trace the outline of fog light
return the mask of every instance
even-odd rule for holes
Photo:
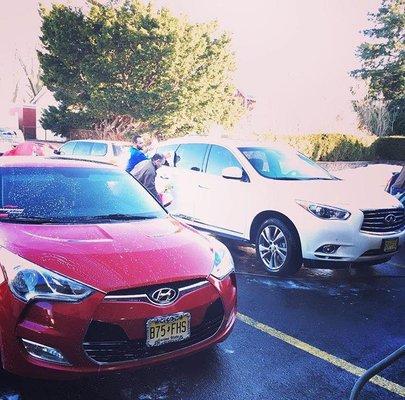
[[[328,254],[332,254],[336,252],[340,246],[339,245],[327,244],[322,246],[315,252],[320,252]]]
[[[67,365],[71,365],[65,358],[60,351],[54,348],[24,339],[22,339],[23,344],[26,350],[31,356],[45,361],[57,363]]]

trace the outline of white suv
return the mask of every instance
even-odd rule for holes
[[[202,137],[186,137],[160,143],[157,151],[164,154],[171,153],[166,165],[158,170],[158,178],[172,187],[173,202],[169,209],[171,213],[194,227],[228,238],[255,244],[258,258],[268,272],[275,275],[296,272],[301,265],[332,268],[353,265],[371,265],[388,261],[398,250],[400,237],[404,235],[405,209],[398,200],[381,190],[373,190],[367,187],[354,187],[345,181],[337,179],[310,159],[290,148],[276,145],[267,147],[256,144],[250,145],[229,140],[212,140]]]

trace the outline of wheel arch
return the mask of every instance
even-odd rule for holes
[[[298,243],[302,254],[301,239],[298,231],[294,223],[285,214],[272,210],[267,210],[261,212],[255,216],[251,224],[250,228],[249,237],[251,242],[255,244],[256,236],[257,232],[261,224],[266,220],[270,218],[279,218],[288,225],[289,225],[296,235],[298,239]]]

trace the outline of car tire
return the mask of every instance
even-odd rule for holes
[[[274,217],[266,220],[262,223],[257,231],[255,243],[256,247],[256,255],[259,262],[269,274],[276,276],[293,274],[297,272],[302,265],[302,252],[298,235],[291,225],[279,218]]]

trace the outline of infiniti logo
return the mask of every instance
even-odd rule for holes
[[[394,223],[396,220],[396,216],[394,214],[391,214],[387,215],[384,219],[384,221],[386,225],[390,225]]]
[[[177,291],[171,288],[160,288],[152,293],[150,297],[154,302],[160,304],[165,305],[173,303],[176,300],[177,296]]]

